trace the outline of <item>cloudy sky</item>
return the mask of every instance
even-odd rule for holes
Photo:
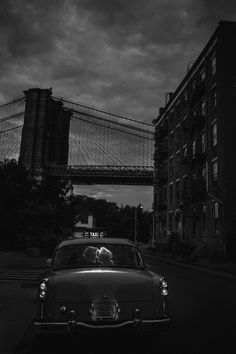
[[[0,38],[1,42],[0,57],[0,104],[22,95],[22,91],[30,87],[53,88],[53,94],[116,113],[123,113],[140,120],[151,122],[157,115],[159,107],[164,104],[166,92],[174,90],[185,74],[188,66],[197,56],[221,20],[236,20],[236,0],[34,0],[1,0],[0,15]],[[143,203],[147,208],[151,208],[152,198],[152,188],[115,186],[95,187],[78,187],[79,192],[115,201],[119,204],[134,204]]]

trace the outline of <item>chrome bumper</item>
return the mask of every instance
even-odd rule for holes
[[[143,320],[133,320],[125,321],[120,323],[106,324],[94,324],[82,322],[73,321],[63,322],[44,322],[34,321],[34,325],[36,330],[44,332],[70,332],[74,330],[86,329],[89,330],[95,330],[124,329],[126,328],[144,330],[150,328],[158,327],[166,324],[170,324],[171,321],[170,318],[161,318],[163,319]]]

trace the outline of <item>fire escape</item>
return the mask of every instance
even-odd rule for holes
[[[205,82],[200,80],[188,84],[188,97],[186,111],[186,118],[183,122],[182,129],[185,136],[186,146],[187,144],[186,150],[183,155],[182,164],[186,166],[188,171],[188,179],[185,190],[182,191],[182,196],[183,204],[194,204],[198,200],[204,199],[206,195],[206,189],[204,180],[196,178],[197,171],[199,172],[200,167],[206,159],[206,149],[200,133],[204,128],[205,124],[205,108],[204,104],[205,86]]]
[[[154,196],[155,194],[154,201],[154,210],[156,210],[157,214],[156,216],[160,223],[160,225],[165,225],[164,217],[167,207],[167,189],[168,173],[166,160],[168,156],[168,144],[167,140],[168,132],[168,122],[165,120],[158,128],[156,133],[155,146],[154,159],[155,163],[154,170],[155,170],[154,175],[154,189],[155,187]]]

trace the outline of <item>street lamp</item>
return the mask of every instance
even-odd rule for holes
[[[143,208],[144,207],[140,204],[136,207],[135,208],[135,245],[137,242],[137,224],[138,214],[138,210]]]

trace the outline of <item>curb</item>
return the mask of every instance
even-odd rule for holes
[[[141,250],[143,254],[153,259],[158,260],[171,264],[175,264],[175,265],[190,269],[208,273],[223,277],[227,278],[231,280],[236,280],[236,276],[228,274],[225,272],[216,271],[212,269],[206,268],[196,265],[187,264],[173,260],[163,257],[162,257],[158,255],[154,255],[145,250]]]

